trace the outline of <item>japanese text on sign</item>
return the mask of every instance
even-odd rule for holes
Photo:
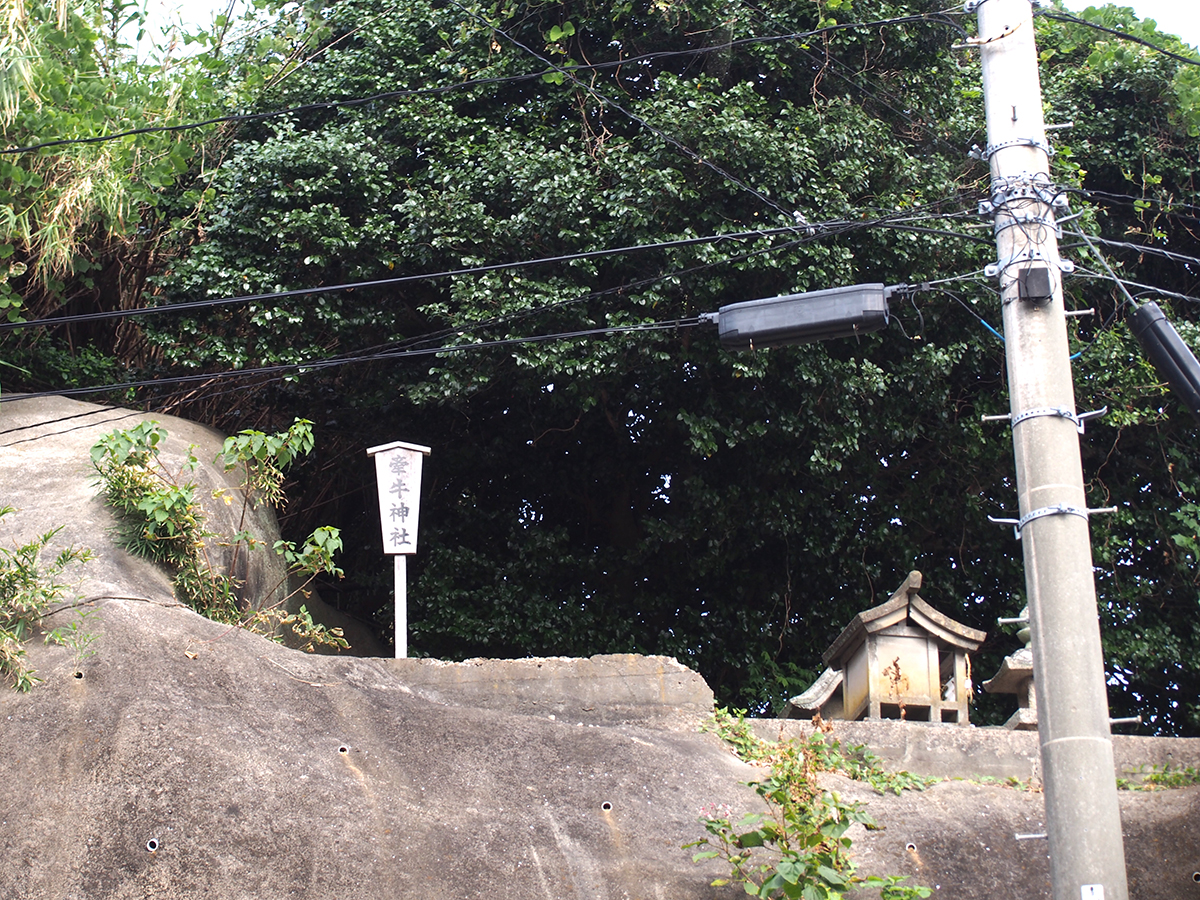
[[[372,449],[376,464],[384,552],[390,555],[416,553],[422,461],[423,452],[428,453],[426,448],[397,443]]]

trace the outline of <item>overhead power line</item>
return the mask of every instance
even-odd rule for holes
[[[542,79],[548,70],[566,73],[602,71],[674,58],[699,56],[746,46],[805,40],[848,29],[881,27],[925,21],[964,31],[941,11],[922,15],[899,17],[860,23],[841,23],[809,31],[738,39],[712,45],[672,51],[663,51],[599,63],[558,66],[546,61],[550,68],[526,74],[474,79],[440,86],[389,91],[362,97],[314,103],[254,113],[233,113],[197,121],[167,125],[147,126],[83,138],[61,138],[18,147],[0,148],[0,156],[26,153],[63,146],[95,144],[139,135],[182,132],[222,124],[260,121],[278,117],[361,106],[392,99],[435,96],[473,87],[517,83]]]
[[[403,341],[369,347],[357,352],[345,354],[346,361],[387,350],[414,349],[426,343],[442,341],[454,336],[462,337],[488,329],[510,324],[585,301],[619,293],[627,293],[666,280],[745,260],[768,253],[785,250],[813,239],[810,235],[783,244],[752,250],[719,260],[679,269],[675,269],[642,279],[543,306],[480,321],[468,327],[448,328]],[[221,390],[205,392],[203,399],[208,400],[236,391],[259,388],[288,376],[276,375],[250,384],[238,384]],[[85,413],[62,417],[45,422],[0,431],[2,435],[100,414],[110,410],[103,408]],[[172,398],[191,397],[193,390],[175,391],[165,399],[169,406]],[[41,438],[38,436],[0,446],[8,446]],[[162,381],[153,381],[152,386],[161,385]],[[92,427],[84,423],[75,428]],[[959,280],[954,278],[945,281]]]
[[[1063,192],[1074,194],[1084,198],[1112,204],[1123,203],[1127,205],[1138,203],[1152,204],[1161,209],[1163,214],[1168,216],[1196,221],[1200,219],[1200,206],[1179,200],[1119,193],[1087,188],[1062,187]],[[1177,210],[1188,210],[1192,215],[1186,215]]]
[[[1089,236],[1079,231],[1066,230],[1065,234],[1083,239],[1085,243],[1078,245],[1063,245],[1063,249],[1069,249],[1080,246],[1086,246],[1089,240],[1111,247],[1131,250],[1162,257],[1173,261],[1185,263],[1200,264],[1200,257],[1188,255],[1153,246],[1108,239],[1096,236]]]
[[[783,250],[796,245],[872,225],[919,231],[988,242],[972,235],[889,222],[885,218],[873,222],[849,221],[830,223],[817,234],[808,234],[779,246],[763,247],[720,260],[663,273],[545,306],[416,337],[405,341],[313,361],[230,371],[151,379],[73,389],[59,389],[22,394],[25,398],[55,395],[89,394],[149,387],[204,384],[259,378],[252,384],[243,384],[214,393],[207,392],[205,398],[237,390],[261,387],[265,384],[309,371],[319,371],[353,363],[412,357],[509,345],[623,332],[650,331],[688,327],[700,322],[694,318],[630,326],[610,327],[527,337],[462,343],[461,338],[492,328],[507,325],[572,304],[610,294],[627,293],[660,281],[744,260],[754,256]],[[928,282],[934,285],[974,278],[977,273]],[[422,347],[431,340],[445,340],[452,337],[460,338],[458,343]],[[923,218],[952,218],[969,213],[929,214]],[[11,429],[0,433],[5,434],[23,429]],[[774,229],[781,232],[797,229]]]
[[[1149,294],[1177,299],[1193,303],[1200,303],[1200,298],[1187,294],[1169,290],[1124,278],[1114,276],[1104,272],[1097,272],[1077,267],[1075,276],[1095,280],[1112,282],[1120,289],[1136,288],[1142,296]]]
[[[156,306],[54,317],[18,322],[0,323],[0,332],[33,327],[46,327],[73,323],[179,312],[268,300],[308,296],[318,294],[396,285],[419,281],[432,280],[599,258],[646,250],[667,249],[704,244],[719,243],[726,240],[742,240],[796,232],[795,225],[778,228],[680,239],[658,243],[590,251],[511,262],[488,264],[442,271],[347,283],[186,302]]]
[[[1179,54],[1159,46],[1147,40],[1123,31],[1111,28],[1065,12],[1055,11],[1038,10],[1037,14],[1045,18],[1084,26],[1149,48],[1171,59],[1187,64],[1200,66],[1200,59]]]
[[[679,239],[660,243],[596,250],[528,260],[489,264],[430,273],[423,273],[380,279],[193,301],[156,306],[59,316],[16,322],[0,322],[0,333],[36,327],[55,327],[67,324],[185,312],[203,309],[361,289],[392,286],[401,284],[533,267],[543,265],[594,259],[647,250],[667,249],[804,232],[814,239],[872,227],[949,236],[987,244],[980,236],[916,225],[911,222],[951,219],[968,213],[938,213],[871,220],[834,220],[813,225],[793,226]]]
[[[145,387],[189,384],[268,375],[305,374],[355,363],[414,358],[440,354],[508,347],[531,343],[541,343],[626,333],[662,331],[693,327],[702,323],[697,317],[663,322],[624,326],[613,326],[516,338],[510,338],[462,344],[449,344],[436,347],[386,351],[363,356],[339,356],[303,362],[210,373],[203,373],[85,387],[0,396],[0,403],[47,396],[73,396],[122,391]]]
[[[453,335],[471,334],[563,309],[569,306],[614,295],[630,295],[639,290],[671,278],[680,278],[725,265],[729,265],[759,256],[776,252],[783,252],[807,243],[855,230],[863,223],[847,221],[839,224],[824,223],[818,231],[778,245],[763,247],[721,259],[679,269],[673,269],[632,282],[628,282],[556,302],[480,321],[464,327],[460,325],[402,341],[366,348],[363,352],[375,352],[387,347],[414,347],[430,341],[441,341]],[[981,243],[987,243],[986,239],[955,232],[899,225],[899,229],[957,237],[968,237]],[[939,284],[974,278],[979,272],[963,276],[957,276],[927,283]],[[882,227],[891,227],[884,218],[875,222]],[[962,213],[954,215],[973,215],[973,213]]]

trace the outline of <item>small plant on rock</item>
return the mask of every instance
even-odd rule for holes
[[[747,814],[735,822],[728,807],[702,810],[701,821],[709,835],[685,846],[700,849],[694,860],[723,859],[730,867],[730,878],[718,878],[713,885],[740,884],[750,896],[796,900],[841,900],[849,890],[878,889],[881,900],[914,900],[931,896],[929,887],[903,885],[904,877],[858,877],[849,854],[851,839],[845,834],[854,823],[874,828],[874,822],[859,804],[844,801],[834,792],[822,790],[816,779],[818,772],[840,770],[857,779],[869,781],[879,790],[902,790],[887,781],[878,760],[864,756],[860,747],[844,755],[837,741],[827,741],[820,732],[804,740],[771,742],[756,737],[740,715],[717,709],[711,727],[734,747],[743,760],[769,766],[770,775],[751,785],[763,800],[769,812]],[[923,787],[926,781],[901,773],[906,779],[905,787]]]
[[[313,621],[305,606],[289,614],[285,603],[300,593],[307,598],[311,582],[321,574],[342,577],[333,557],[342,548],[339,530],[325,525],[315,530],[301,546],[279,540],[273,549],[288,562],[284,578],[264,595],[269,598],[293,575],[304,579],[300,587],[268,605],[240,596],[242,586],[234,576],[241,554],[262,549],[263,545],[245,528],[249,511],[264,503],[276,508],[282,504],[284,472],[296,459],[312,451],[314,444],[310,421],[297,419],[286,432],[271,434],[248,430],[227,438],[215,461],[227,471],[241,470],[239,525],[234,535],[223,536],[207,531],[195,482],[188,479],[200,464],[191,448],[177,472],[167,469],[159,451],[168,434],[157,422],[143,422],[131,429],[114,431],[93,445],[90,457],[100,478],[104,497],[123,519],[125,544],[132,552],[165,564],[172,571],[177,597],[208,618],[276,636],[284,627],[293,633],[306,651],[321,645],[342,649],[349,646],[338,628],[330,629]],[[208,552],[209,541],[232,548],[232,559],[224,573],[214,566]],[[214,498],[232,505],[235,492],[218,489]]]
[[[41,563],[41,554],[62,528],[56,528],[14,549],[0,548],[0,675],[20,691],[27,693],[39,680],[26,660],[25,644],[36,632],[41,621],[54,612],[53,606],[64,599],[71,585],[63,579],[65,571],[76,563],[82,564],[93,558],[91,551],[72,548],[62,549],[48,566]],[[72,647],[77,656],[86,655],[86,647],[95,637],[83,627],[83,613],[81,621],[46,633],[45,640]],[[16,512],[11,506],[0,507],[0,518]]]

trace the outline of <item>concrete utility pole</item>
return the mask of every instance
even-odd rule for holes
[[[1050,179],[1031,0],[968,0],[965,10],[977,12],[989,147],[979,155],[991,164],[991,200],[983,210],[994,214],[1003,315],[1020,520],[1015,524],[1023,547],[1032,634],[1042,767],[1054,900],[1128,900],[1128,896],[1090,543],[1087,508],[1078,442],[1082,424],[1076,413],[1062,295],[1062,270],[1054,228],[1054,214],[1067,206]]]

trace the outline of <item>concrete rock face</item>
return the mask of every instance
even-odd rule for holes
[[[0,404],[0,501],[22,510],[0,524],[6,544],[65,523],[62,541],[97,550],[77,589],[96,609],[94,655],[76,660],[67,648],[31,642],[28,653],[44,682],[27,695],[0,688],[0,900],[284,900],[360,900],[501,898],[519,900],[729,900],[746,895],[738,886],[713,887],[720,863],[694,864],[683,844],[701,837],[700,807],[727,803],[737,815],[760,808],[747,782],[764,777],[700,728],[712,707],[712,695],[700,677],[669,658],[631,656],[455,662],[308,655],[204,619],[175,602],[167,576],[112,543],[112,520],[90,484],[87,450],[101,433],[136,422],[120,411],[52,399]],[[851,831],[860,874],[905,874],[947,900],[1049,899],[1045,841],[1017,837],[1044,831],[1042,796],[989,783],[951,780],[895,797],[831,774],[826,786],[863,804],[883,828]],[[1200,871],[1200,788],[1121,796],[1132,897],[1171,900],[1200,896],[1193,874]],[[1036,735],[890,722],[859,732],[856,723],[839,723],[834,734],[848,744],[866,743],[895,765],[936,774],[1035,775]],[[1195,740],[1144,744],[1130,738],[1117,757],[1134,764],[1198,765]],[[801,734],[802,722],[756,722],[764,738]],[[165,425],[187,447],[186,422]]]
[[[274,513],[267,505],[247,510],[246,522],[241,522],[240,472],[226,473],[213,462],[225,439],[218,432],[184,419],[83,403],[59,397],[7,399],[0,407],[0,502],[18,510],[0,522],[0,541],[11,544],[62,526],[51,548],[70,546],[92,549],[97,557],[84,568],[83,597],[172,596],[170,577],[163,568],[125,552],[117,543],[119,524],[99,494],[99,483],[90,460],[90,449],[99,439],[117,429],[127,430],[148,419],[161,425],[169,434],[160,448],[163,464],[172,474],[180,472],[190,448],[201,464],[194,473],[182,473],[178,480],[195,482],[209,532],[229,536],[244,528],[266,547],[258,551],[240,550],[234,575],[243,585],[242,595],[261,605],[272,605],[291,591],[284,561],[270,549],[280,537]],[[370,631],[327,605],[314,594],[307,599],[296,595],[286,603],[293,612],[303,602],[318,622],[343,628],[355,652],[375,654],[380,648]],[[207,541],[207,553],[215,570],[228,573],[234,551],[217,540]],[[215,490],[225,490],[234,502],[227,504],[212,497]]]
[[[424,700],[383,660],[307,656],[176,608],[120,599],[103,605],[100,651],[77,668],[64,648],[34,648],[46,682],[29,695],[0,694],[6,777],[0,785],[0,896],[7,898],[203,898],[588,897],[713,897],[712,873],[692,865],[681,845],[700,836],[696,813],[704,802],[749,803],[744,781],[755,776],[710,736],[672,730],[503,713]]]

